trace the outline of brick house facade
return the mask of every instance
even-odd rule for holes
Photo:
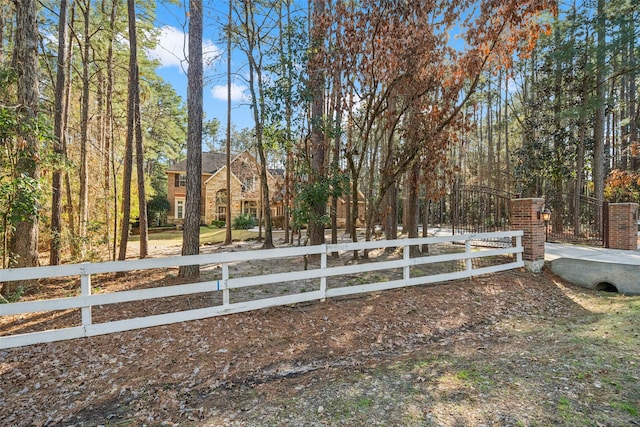
[[[260,166],[256,158],[247,151],[232,158],[231,165],[231,193],[232,197],[231,216],[232,220],[240,214],[248,213],[255,218],[259,218],[259,210],[261,206],[260,175]],[[227,203],[226,198],[226,153],[207,152],[202,154],[202,190],[201,223],[210,225],[213,220],[225,221]],[[168,222],[174,224],[179,224],[183,223],[186,194],[186,160],[176,164],[167,170],[168,182],[168,199],[170,207],[167,218]],[[272,218],[284,216],[284,171],[277,169],[270,169],[267,173]],[[339,198],[337,205],[337,218],[338,226],[344,226],[349,210],[347,206],[348,199]],[[364,222],[364,195],[359,191],[358,226]],[[328,209],[332,206],[329,200]],[[274,226],[278,225],[274,220]]]
[[[244,152],[232,158],[231,165],[231,192],[232,198],[231,215],[232,219],[242,214],[247,213],[258,219],[261,202],[260,179],[260,167],[256,159],[248,151]],[[202,199],[201,214],[201,222],[208,225],[214,220],[225,220],[227,204],[226,173],[226,153],[207,152],[202,154],[202,186],[201,195]],[[186,161],[182,161],[167,170],[168,182],[168,199],[169,203],[168,222],[178,224],[183,223],[185,206],[186,188]],[[268,170],[267,177],[270,193],[272,216],[284,214],[282,199],[284,181],[282,170]]]

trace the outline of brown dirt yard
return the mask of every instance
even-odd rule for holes
[[[90,338],[0,350],[0,426],[114,426],[118,425],[179,426],[629,426],[640,425],[640,298],[595,292],[569,285],[548,272],[535,275],[522,269],[464,280],[293,305]],[[93,285],[109,291],[178,283],[175,272],[165,270],[100,279]],[[80,314],[64,312],[40,317],[0,317],[1,334],[66,325]],[[130,303],[116,309],[133,317],[160,312],[176,304],[198,307],[199,295],[181,302]],[[66,282],[42,284],[51,297],[68,293]],[[116,308],[94,309],[95,319],[108,319]]]

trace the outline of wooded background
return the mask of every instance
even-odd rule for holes
[[[431,209],[457,185],[480,185],[525,196],[545,197],[553,208],[555,225],[569,222],[585,195],[600,201],[638,201],[640,197],[637,80],[637,19],[640,6],[635,0],[589,0],[557,3],[551,0],[412,1],[400,0],[350,2],[340,0],[278,1],[257,0],[229,1],[227,19],[216,21],[220,46],[226,46],[228,87],[232,76],[245,79],[254,128],[233,129],[231,107],[223,133],[219,121],[203,119],[202,21],[208,19],[211,5],[195,0],[181,5],[189,31],[188,101],[156,73],[157,62],[148,55],[158,40],[154,1],[92,0],[0,0],[0,220],[2,268],[36,266],[48,252],[49,264],[125,258],[130,220],[140,218],[140,257],[146,256],[147,227],[165,222],[167,208],[165,168],[179,160],[188,159],[184,254],[198,253],[200,153],[209,146],[228,153],[249,149],[261,161],[265,205],[271,200],[265,178],[268,167],[285,169],[286,242],[293,242],[288,228],[307,224],[312,245],[324,242],[324,228],[332,224],[328,200],[339,196],[356,206],[358,190],[365,195],[367,240],[376,224],[383,224],[387,239],[396,237],[399,222],[410,237],[417,236],[419,223],[429,223]],[[270,210],[264,206],[264,247],[273,247]],[[231,69],[231,52],[243,58],[243,70]],[[356,240],[356,209],[345,230]],[[5,296],[20,284],[2,288]],[[182,275],[197,275],[197,271],[185,269]]]

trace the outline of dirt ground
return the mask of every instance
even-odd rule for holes
[[[519,270],[476,278],[275,308],[110,335],[0,351],[0,426],[188,425],[195,426],[553,426],[640,426],[640,298],[593,292],[568,285],[546,271],[538,275]],[[96,322],[116,315],[133,317],[163,312],[181,303],[196,308],[204,296],[195,295],[185,301],[175,300],[128,304],[94,311]],[[173,271],[97,279],[98,291],[158,286],[180,282]],[[77,321],[79,313],[65,312],[34,318],[0,317],[1,334],[66,325]],[[72,292],[68,282],[40,285],[54,296]],[[270,267],[253,264],[246,268],[262,269]],[[232,250],[250,249],[240,244]]]

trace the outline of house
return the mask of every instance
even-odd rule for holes
[[[243,214],[248,214],[257,219],[260,208],[262,204],[260,181],[260,166],[256,158],[246,150],[244,152],[232,158],[230,166],[231,172],[231,219]],[[227,205],[226,172],[226,153],[207,152],[202,154],[202,188],[201,223],[210,225],[213,220],[225,221]],[[186,190],[186,160],[174,165],[166,171],[168,178],[168,199],[170,207],[167,218],[169,223],[180,224],[184,221]],[[268,169],[267,174],[272,218],[284,216],[284,171],[280,169]],[[349,211],[344,198],[338,198],[337,216],[339,226],[344,226]],[[364,208],[364,196],[359,192],[359,217],[363,222]]]
[[[230,166],[231,170],[231,219],[246,213],[258,219],[258,210],[261,205],[260,166],[255,157],[245,150],[244,152],[232,158]],[[214,220],[225,221],[227,205],[226,172],[226,153],[204,152],[202,156],[202,162],[201,219],[202,223],[209,224]],[[174,165],[167,170],[168,180],[168,199],[170,206],[167,218],[170,223],[179,224],[183,222],[185,211],[186,183],[186,160]],[[282,200],[282,191],[284,183],[284,176],[282,170],[267,170],[267,179],[270,193],[272,216],[284,215],[284,208]]]

